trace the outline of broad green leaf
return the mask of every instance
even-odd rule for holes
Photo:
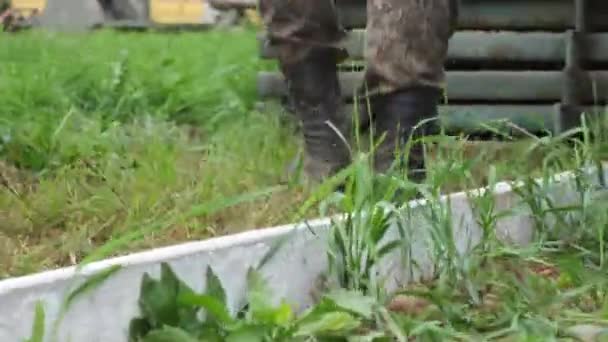
[[[249,269],[247,276],[248,282],[248,298],[250,318],[258,322],[262,322],[270,324],[274,323],[275,309],[270,302],[271,294],[266,281],[259,272],[253,269]]]
[[[151,328],[148,321],[144,318],[136,318],[132,319],[129,325],[129,333],[128,331],[129,338],[129,342],[135,342],[140,341],[140,339],[147,335]]]
[[[273,323],[277,325],[284,326],[288,325],[288,324],[293,320],[294,316],[291,306],[287,303],[288,302],[282,301],[279,307],[274,310],[274,316]]]
[[[329,313],[341,311],[337,306],[334,301],[330,299],[325,295],[316,305],[307,310],[302,314],[298,318],[296,324],[304,324],[308,322],[316,320],[324,314]]]
[[[167,263],[161,263],[161,274],[160,281],[164,288],[171,292],[177,293],[179,286],[180,281],[177,276],[171,268]]]
[[[165,262],[161,264],[161,282],[165,288],[170,291],[174,294],[175,298],[182,294],[195,294],[194,290],[181,280],[177,276],[168,264]]]
[[[265,327],[257,325],[243,325],[238,329],[230,333],[226,338],[225,342],[261,342],[265,341],[265,337],[267,333],[267,329]]]
[[[213,326],[208,324],[203,324],[200,328],[198,334],[200,342],[225,342],[225,336],[224,332],[220,330],[217,326]]]
[[[188,306],[201,307],[205,309],[206,313],[213,316],[217,320],[223,324],[230,324],[235,323],[233,319],[230,315],[228,310],[224,303],[214,297],[210,295],[199,295],[192,293],[183,293],[177,298],[177,302],[182,305]]]
[[[158,328],[164,325],[170,325],[174,326],[178,324],[176,294],[174,289],[166,286],[167,282],[164,284],[159,281],[152,279],[146,272],[142,279],[139,302],[140,308],[143,314],[150,322],[152,328]]]
[[[161,329],[151,331],[143,340],[142,342],[200,342],[196,338],[190,335],[182,329],[171,327],[166,326]]]
[[[326,297],[334,302],[336,306],[342,309],[361,316],[367,319],[371,319],[373,315],[375,307],[377,303],[374,298],[367,296],[355,291],[350,291],[343,289],[339,289],[333,291],[326,295]]]
[[[345,312],[328,312],[300,324],[294,336],[311,336],[324,335],[345,334],[359,327],[360,325],[360,321],[350,314]]]
[[[208,266],[206,272],[206,287],[205,294],[209,295],[219,300],[222,304],[226,305],[226,296],[225,291],[219,279],[210,266]]]
[[[171,268],[167,263],[161,263],[161,276],[159,281],[153,280],[146,274],[142,280],[142,287],[140,297],[140,307],[145,317],[149,319],[152,328],[158,328],[164,325],[176,326],[180,326],[185,329],[191,330],[195,329],[198,322],[197,315],[197,308],[187,307],[185,308],[180,306],[177,300],[180,295],[194,293],[194,291],[178,278]]]
[[[367,334],[359,336],[348,336],[347,338],[347,342],[389,342],[393,341],[393,339],[385,334],[386,333],[378,332],[371,332]]]

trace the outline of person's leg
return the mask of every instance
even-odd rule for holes
[[[271,43],[277,48],[279,65],[286,80],[290,97],[293,103],[296,114],[301,122],[305,145],[304,171],[316,181],[331,175],[350,162],[348,148],[333,127],[339,129],[341,134],[348,136],[348,123],[340,113],[342,105],[341,92],[338,79],[337,64],[341,52],[336,48],[345,35],[339,24],[333,0],[260,0],[260,9]]]
[[[361,89],[368,91],[366,100],[370,100],[374,117],[374,133],[377,138],[386,133],[385,140],[376,151],[375,166],[378,172],[385,172],[395,161],[395,152],[397,148],[402,148],[412,133],[412,128],[423,120],[437,115],[437,107],[441,97],[441,91],[444,81],[444,64],[447,56],[448,42],[453,33],[457,18],[458,8],[456,0],[368,0],[368,9],[365,86]],[[425,177],[425,165],[421,146],[417,143],[409,150],[409,169],[412,178],[419,181]]]

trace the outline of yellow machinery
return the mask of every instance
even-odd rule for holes
[[[202,23],[206,9],[206,4],[204,0],[150,0],[149,5],[149,17],[150,21],[159,24],[198,24]]]
[[[37,20],[37,26],[52,26],[56,25],[78,27],[87,27],[112,26],[116,23],[131,23],[136,26],[158,26],[205,25],[214,24],[217,19],[218,13],[206,0],[11,0],[9,12],[12,23],[20,22],[24,24],[32,20]]]
[[[0,29],[8,31],[13,31],[18,27],[23,25],[27,26],[30,19],[37,17],[41,13],[43,12],[47,4],[47,0],[14,0],[10,2],[10,6],[4,12],[0,12]]]
[[[19,16],[23,18],[28,18],[39,13],[43,12],[47,4],[47,0],[12,0],[10,8],[12,13]]]

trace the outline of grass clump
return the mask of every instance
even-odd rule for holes
[[[56,267],[77,264],[98,247],[140,230],[140,237],[114,250],[114,254],[285,222],[284,213],[302,196],[302,189],[283,190],[207,214],[178,221],[173,218],[194,210],[202,204],[228,202],[232,197],[249,192],[255,193],[283,183],[283,170],[296,147],[290,129],[284,125],[279,113],[262,113],[255,110],[255,73],[269,65],[257,59],[255,32],[243,28],[229,31],[170,34],[163,33],[131,34],[103,31],[79,34],[34,31],[1,36],[4,48],[0,54],[0,150],[0,278],[20,275]],[[161,228],[147,229],[158,222],[168,222]]]
[[[318,340],[333,340],[340,336],[346,336],[355,332],[363,327],[359,319],[371,316],[374,301],[368,298],[351,293],[337,292],[326,294],[319,305],[297,317],[290,305],[284,301],[274,305],[265,277],[252,268],[247,275],[248,289],[245,303],[239,307],[236,316],[230,313],[222,283],[211,268],[207,268],[206,277],[207,288],[202,294],[197,293],[179,280],[168,265],[163,264],[161,277],[158,281],[144,275],[141,287],[140,308],[143,316],[132,320],[129,329],[130,341],[156,341],[161,340],[186,341],[309,341],[313,336]],[[197,314],[204,312],[203,318]]]
[[[478,147],[466,138],[441,135],[429,139],[429,176],[424,184],[410,183],[402,173],[374,174],[369,166],[369,153],[357,153],[354,164],[338,176],[347,183],[345,192],[335,194],[332,186],[321,186],[309,199],[306,189],[285,187],[281,170],[297,147],[290,127],[284,127],[278,114],[254,111],[255,72],[268,66],[257,59],[255,32],[240,30],[225,32],[141,35],[106,32],[82,35],[49,34],[35,31],[18,36],[1,36],[8,48],[0,52],[1,139],[0,246],[0,276],[16,275],[163,244],[233,232],[237,228],[271,225],[288,219],[286,214],[308,215],[316,204],[321,215],[336,212],[345,214],[333,222],[327,252],[330,267],[325,290],[311,309],[298,314],[286,303],[269,303],[268,285],[257,270],[249,271],[247,300],[235,311],[228,307],[220,279],[208,268],[206,290],[199,294],[181,282],[166,264],[159,280],[143,277],[140,296],[141,315],[132,319],[131,340],[328,341],[549,340],[581,337],[586,333],[601,334],[607,324],[606,261],[607,199],[583,173],[575,173],[577,202],[571,203],[548,192],[550,180],[557,172],[599,164],[606,154],[605,122],[587,124],[573,132],[540,138],[525,132],[527,138],[503,148]],[[505,243],[497,235],[498,222],[518,212],[504,212],[489,193],[471,197],[476,221],[482,229],[481,242],[465,254],[457,240],[461,222],[453,220],[451,205],[439,197],[454,190],[493,186],[505,178],[521,183],[517,189],[523,208],[530,211],[536,228],[532,243],[524,247]],[[384,257],[399,254],[414,270],[413,241],[425,241],[434,266],[428,278],[402,286],[398,293],[385,293]],[[419,192],[428,204],[419,210],[392,200],[396,193]],[[422,215],[430,223],[422,227],[411,227],[411,215]]]
[[[361,154],[353,165],[337,177],[346,181],[345,191],[328,196],[320,201],[320,212],[324,213],[331,207],[342,213],[331,225],[327,247],[329,266],[325,286],[312,307],[302,312],[295,312],[286,302],[272,296],[257,270],[249,270],[247,299],[230,314],[218,288],[219,280],[208,268],[206,291],[200,295],[179,295],[171,302],[189,308],[195,307],[205,318],[192,325],[175,321],[180,315],[170,315],[171,322],[150,327],[140,341],[154,340],[151,336],[171,336],[180,341],[201,340],[294,341],[594,341],[608,335],[608,298],[605,260],[605,231],[607,226],[608,198],[600,182],[584,172],[575,172],[571,186],[577,203],[555,198],[555,183],[552,179],[562,166],[583,168],[600,160],[591,147],[595,142],[586,140],[571,149],[563,149],[563,154],[553,154],[543,159],[539,177],[531,178],[527,174],[516,177],[522,206],[534,216],[536,233],[526,245],[513,244],[501,238],[496,230],[500,221],[521,213],[501,209],[490,191],[468,195],[476,221],[482,231],[481,240],[464,254],[459,246],[463,233],[461,223],[453,220],[450,203],[439,199],[445,186],[453,186],[454,182],[475,182],[469,168],[460,165],[469,161],[458,157],[442,158],[431,171],[427,182],[423,184],[410,183],[399,174],[375,175],[369,166],[369,155]],[[401,270],[391,269],[387,275],[380,272],[386,256],[402,255],[413,270],[416,266],[411,251],[415,240],[425,242],[434,267],[423,277],[401,286],[396,292],[386,292],[383,282]],[[409,191],[416,187],[427,205],[417,209],[390,201],[398,191]],[[493,165],[489,169],[487,189],[492,190],[505,170]],[[145,277],[142,284],[141,299],[152,298],[146,295],[149,278]],[[203,331],[201,327],[213,327],[213,332]],[[551,144],[560,144],[559,139],[551,139]],[[421,217],[427,217],[427,224],[422,224]],[[572,155],[582,156],[572,162]],[[416,221],[423,227],[411,226]],[[142,323],[138,317],[132,323]]]
[[[56,33],[33,30],[15,35],[3,34],[0,58],[0,159],[0,279],[57,267],[78,264],[100,246],[113,244],[114,250],[105,247],[106,253],[119,254],[188,240],[205,238],[252,228],[289,222],[297,205],[305,202],[310,189],[288,183],[283,171],[298,147],[293,127],[282,119],[280,111],[256,111],[256,71],[273,67],[273,62],[259,60],[254,29],[239,28],[195,33],[120,33],[109,31],[86,33]],[[459,156],[468,161],[458,166],[477,176],[473,184],[446,181],[443,192],[485,184],[485,164],[493,162],[509,166],[499,177],[510,177],[529,170],[530,161],[521,158],[528,142],[521,142],[509,147],[477,147],[463,139],[447,138],[454,142],[452,146],[434,152],[437,165],[444,165],[447,156]],[[218,204],[245,193],[259,193],[278,186],[277,191],[201,215],[183,215],[206,203]],[[313,214],[310,206],[303,215]]]

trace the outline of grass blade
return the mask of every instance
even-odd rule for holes
[[[32,336],[24,342],[44,342],[45,324],[45,315],[44,308],[41,301],[37,301],[35,309],[35,315],[32,330]]]

